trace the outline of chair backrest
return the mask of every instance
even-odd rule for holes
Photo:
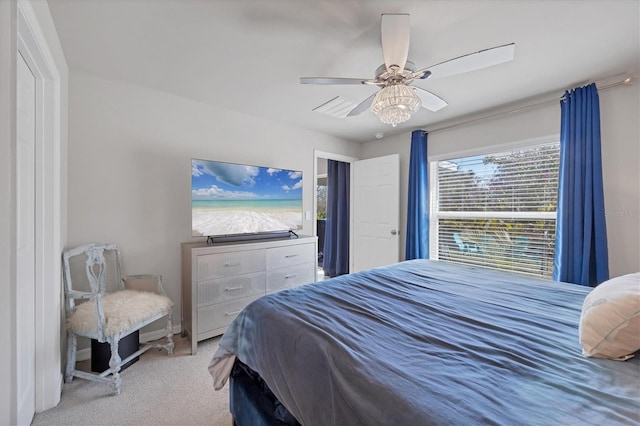
[[[529,249],[529,239],[526,237],[516,237],[513,241],[512,246],[513,244],[513,251],[515,255],[520,256],[525,255],[526,253]]]
[[[493,254],[498,255],[500,250],[500,246],[497,242],[497,240],[494,235],[485,234],[481,237],[480,244],[480,250],[486,254]]]
[[[75,299],[94,299],[106,293],[123,289],[121,266],[121,256],[117,244],[91,243],[68,250],[63,253],[63,267],[67,314],[71,314],[75,308]]]
[[[462,239],[458,233],[454,233],[453,236],[454,239],[459,248],[460,251],[464,251],[465,250],[464,243]]]

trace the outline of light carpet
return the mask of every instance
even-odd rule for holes
[[[122,383],[120,395],[113,395],[111,386],[81,379],[76,377],[70,384],[64,384],[60,402],[58,406],[35,415],[32,425],[203,425],[232,426],[232,418],[229,412],[229,396],[228,385],[220,391],[214,391],[212,378],[208,372],[207,367],[218,345],[219,337],[199,342],[197,355],[190,355],[190,341],[176,334],[173,339],[176,344],[173,356],[169,357],[164,350],[151,349],[141,356],[139,360],[121,373]],[[90,369],[90,361],[79,362],[79,368]]]

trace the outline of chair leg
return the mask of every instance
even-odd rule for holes
[[[174,345],[173,338],[172,339],[173,334],[172,329],[173,331],[172,322],[172,313],[170,312],[167,317],[167,329],[166,327],[167,335],[167,342],[166,347],[169,357],[173,354]]]
[[[121,368],[121,362],[122,360],[119,354],[119,336],[117,336],[112,339],[108,339],[111,347],[111,356],[109,364],[111,371],[114,386],[116,395],[120,394],[121,383],[122,381],[120,377],[119,372]]]
[[[65,382],[70,384],[73,379],[73,371],[75,368],[76,360],[77,342],[76,335],[67,330],[67,355],[65,375]]]

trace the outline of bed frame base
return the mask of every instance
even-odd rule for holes
[[[264,384],[257,381],[246,372],[247,367],[238,365],[239,361],[235,363],[229,380],[230,400],[230,409],[233,419],[234,425],[239,426],[301,426],[289,412],[283,413],[284,408],[277,400]]]

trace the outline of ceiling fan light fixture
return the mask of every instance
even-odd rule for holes
[[[390,124],[395,128],[399,124],[410,119],[413,112],[419,109],[421,105],[421,98],[416,94],[414,89],[403,84],[393,84],[384,87],[377,93],[373,101],[371,109],[379,118],[384,124]]]

